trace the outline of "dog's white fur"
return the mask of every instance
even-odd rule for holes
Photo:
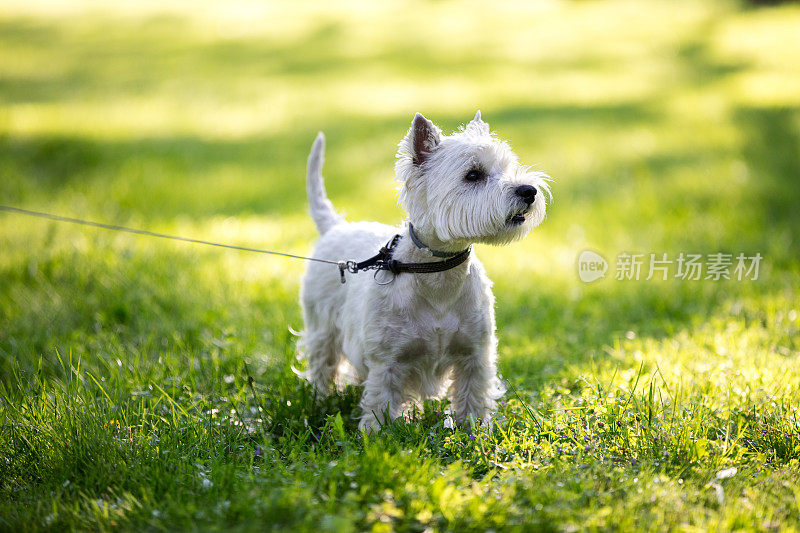
[[[457,423],[464,424],[471,417],[486,420],[504,389],[497,376],[494,298],[484,268],[473,252],[467,262],[441,273],[400,273],[390,284],[378,285],[369,271],[348,275],[344,285],[336,268],[324,263],[310,263],[302,282],[301,295],[305,326],[300,345],[308,368],[303,374],[320,393],[327,394],[334,384],[345,382],[347,369],[364,387],[360,427],[375,431],[388,418],[400,417],[412,404],[448,393]],[[546,175],[522,167],[506,142],[496,139],[478,113],[470,124],[447,137],[431,122],[417,113],[405,138],[400,143],[395,167],[400,201],[422,242],[432,249],[457,253],[475,242],[503,244],[523,237],[545,217]],[[372,256],[396,234],[403,235],[392,258],[405,262],[441,261],[411,242],[407,223],[398,228],[373,222],[348,223],[336,212],[326,196],[321,173],[325,140],[321,132],[315,140],[308,161],[307,187],[311,213],[321,235],[312,256],[329,260],[362,260]],[[537,193],[532,204],[520,196],[520,185],[534,186]],[[472,168],[484,171],[481,180],[464,178]],[[377,279],[383,282],[392,278],[389,272],[378,272]]]

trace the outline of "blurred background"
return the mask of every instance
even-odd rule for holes
[[[696,1],[374,2],[36,2],[5,0],[0,8],[0,197],[4,204],[195,237],[304,254],[316,236],[305,207],[304,161],[317,130],[329,137],[325,174],[330,198],[349,218],[401,222],[392,180],[395,148],[417,110],[449,132],[470,119],[478,108],[499,136],[508,140],[523,161],[553,176],[554,199],[546,221],[523,242],[502,248],[479,247],[478,252],[496,283],[503,373],[534,387],[543,381],[645,360],[691,373],[726,372],[760,360],[777,373],[786,357],[797,354],[800,202],[800,12],[797,4],[760,5],[729,1]],[[174,353],[179,367],[189,352],[238,362],[243,357],[286,367],[295,350],[287,327],[302,328],[296,294],[303,264],[292,260],[195,247],[1,214],[0,219],[0,369],[7,375],[12,365],[32,366],[43,353],[45,371],[60,372],[52,356],[56,348],[104,361],[138,364]],[[591,285],[578,280],[575,261],[583,249],[596,250],[612,263],[619,252],[763,254],[758,281],[614,281],[613,272]]]

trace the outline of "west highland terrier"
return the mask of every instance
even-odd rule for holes
[[[315,140],[308,161],[307,189],[311,214],[321,236],[314,249],[313,257],[334,261],[371,258],[360,263],[340,261],[340,272],[325,263],[311,262],[302,281],[301,297],[305,326],[300,345],[307,368],[303,374],[321,394],[327,394],[335,385],[355,380],[364,386],[360,427],[372,431],[428,398],[449,396],[457,424],[463,425],[471,419],[486,421],[504,389],[497,376],[494,301],[491,282],[471,248],[472,243],[505,244],[522,238],[545,218],[545,194],[549,195],[546,175],[521,165],[507,143],[496,138],[478,112],[472,121],[449,137],[430,121],[418,113],[398,149],[395,167],[400,203],[409,216],[400,228],[373,222],[346,222],[326,196],[321,172],[325,141],[321,132]]]

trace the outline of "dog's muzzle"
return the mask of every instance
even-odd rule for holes
[[[511,213],[506,220],[506,225],[514,226],[523,224],[530,209],[536,198],[538,192],[536,188],[530,185],[522,185],[514,189],[515,196],[525,202],[526,206]]]

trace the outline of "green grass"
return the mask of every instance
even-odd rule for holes
[[[447,430],[439,402],[369,438],[357,432],[358,388],[321,401],[291,371],[302,321],[296,295],[303,265],[292,260],[199,247],[0,213],[0,529],[5,530],[424,530],[798,530],[800,525],[800,37],[797,4],[750,10],[729,2],[632,2],[617,0],[508,5],[389,2],[360,8],[284,3],[218,7],[198,2],[174,7],[6,3],[0,14],[0,203],[213,240],[305,254],[315,237],[303,193],[305,155],[318,129],[329,136],[325,173],[330,197],[350,218],[399,222],[392,181],[393,148],[418,110],[452,131],[478,109],[526,162],[553,175],[554,200],[545,223],[520,244],[477,250],[495,283],[501,373],[510,386],[491,429]],[[758,281],[616,281],[613,262],[620,252],[763,254]],[[587,285],[578,280],[575,261],[584,248],[602,253],[613,267],[605,279]]]

